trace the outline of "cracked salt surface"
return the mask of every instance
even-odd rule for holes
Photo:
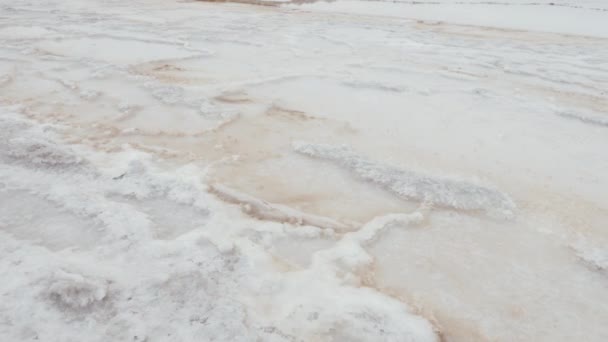
[[[0,304],[0,312],[9,323],[0,330],[3,335],[14,339],[34,338],[55,340],[162,339],[276,340],[344,338],[369,340],[378,336],[387,340],[434,341],[435,333],[430,322],[412,313],[406,304],[385,295],[352,284],[359,277],[348,268],[332,272],[332,261],[290,272],[275,267],[276,260],[246,236],[251,222],[215,211],[214,217],[208,217],[211,205],[218,205],[202,188],[172,173],[156,174],[135,158],[119,177],[111,177],[106,171],[77,167],[56,171],[57,154],[45,154],[46,158],[41,162],[37,153],[16,159],[5,159],[0,181],[14,190],[2,189],[0,193],[3,202],[11,202],[2,209],[2,271],[8,278],[2,285],[2,292],[8,299]],[[48,146],[60,147],[42,133],[34,134],[26,129],[31,124],[4,110],[2,128],[24,138],[44,138]],[[336,290],[341,293],[341,304],[329,307],[324,305]],[[159,225],[175,234],[158,239],[152,234]],[[190,208],[190,220],[184,221],[185,211],[174,209],[179,206]],[[172,220],[158,216],[167,210],[179,217]],[[301,286],[314,280],[316,286],[305,291]],[[134,198],[128,202],[117,198],[117,193]],[[5,143],[2,147],[10,153],[16,147]],[[282,230],[281,225],[273,224],[266,229]],[[289,301],[297,292],[300,301]],[[191,225],[198,221],[203,230]],[[68,330],[64,318],[71,319]],[[24,163],[31,157],[36,163]],[[51,211],[51,202],[57,209]]]
[[[459,3],[443,1],[400,3],[340,1],[325,3],[255,6],[240,4],[149,0],[121,1],[35,1],[0,3],[0,221],[0,340],[94,341],[607,341],[608,213],[607,105],[608,52],[603,25],[608,15],[601,1]]]

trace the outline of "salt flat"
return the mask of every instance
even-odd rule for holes
[[[608,38],[608,6],[602,1],[407,1],[265,2],[254,4],[169,1],[38,0],[0,3],[0,341],[606,341],[608,336]]]

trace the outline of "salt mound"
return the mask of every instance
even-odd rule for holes
[[[438,205],[450,208],[464,210],[481,210],[492,216],[507,217],[512,216],[515,205],[507,195],[495,190],[466,181],[430,176],[407,170],[401,169],[369,160],[357,153],[348,147],[300,142],[295,142],[293,147],[296,152],[315,158],[327,160],[349,170],[362,179],[374,183],[406,200],[414,200]]]

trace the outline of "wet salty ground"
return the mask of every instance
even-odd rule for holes
[[[608,153],[608,40],[596,32],[545,30],[465,25],[433,20],[411,20],[372,11],[343,10],[341,3],[287,7],[188,2],[33,2],[1,3],[0,81],[2,165],[0,184],[3,283],[0,334],[10,339],[78,340],[115,339],[181,340],[212,339],[336,341],[369,340],[577,340],[602,341],[607,338],[608,269]]]

